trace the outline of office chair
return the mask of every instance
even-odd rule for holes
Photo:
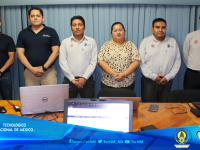
[[[125,89],[125,88],[123,89],[119,88],[121,89],[115,88],[104,88],[106,89],[101,89],[98,93],[97,98],[102,97],[136,97],[136,96],[135,92],[130,89]]]
[[[200,90],[174,90],[173,92],[172,90],[168,96],[168,102],[200,102]]]

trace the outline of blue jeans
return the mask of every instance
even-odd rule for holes
[[[12,81],[10,71],[5,71],[7,72],[2,73],[0,77],[0,92],[3,100],[12,100]]]

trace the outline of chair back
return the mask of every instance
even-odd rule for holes
[[[135,92],[130,89],[125,89],[125,88],[123,89],[119,88],[121,89],[117,88],[103,88],[105,89],[101,89],[98,93],[97,98],[102,97],[136,97],[136,96]]]
[[[173,92],[172,90],[168,96],[168,102],[185,102],[183,103],[187,102],[191,103],[192,102],[200,102],[200,90],[174,90]]]

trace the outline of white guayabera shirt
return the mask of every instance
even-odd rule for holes
[[[181,64],[181,60],[179,48],[177,43],[175,39],[167,36],[165,36],[165,39],[161,42],[155,39],[156,38],[152,35],[144,39],[141,43],[139,51],[142,58],[142,62],[140,64],[140,69],[142,73],[146,78],[151,78],[154,82],[155,78],[156,80],[157,74],[165,76],[165,77],[168,81],[174,78],[178,72]]]

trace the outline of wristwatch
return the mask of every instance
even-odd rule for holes
[[[42,65],[43,71],[47,71],[47,68],[43,66]]]

